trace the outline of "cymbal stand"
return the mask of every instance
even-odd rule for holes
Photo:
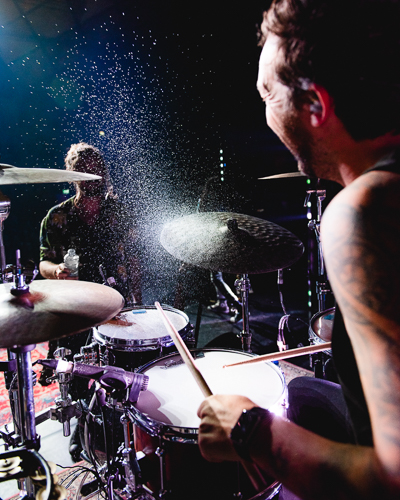
[[[323,257],[321,240],[320,237],[320,225],[322,214],[322,203],[326,197],[326,190],[321,190],[318,189],[314,190],[308,190],[304,205],[307,207],[310,201],[311,195],[315,194],[317,198],[317,218],[309,220],[308,227],[314,231],[316,239],[318,251],[318,275],[316,287],[317,291],[318,308],[318,312],[326,310],[326,301],[327,295],[331,293],[329,286]]]
[[[11,204],[10,199],[6,196],[0,191],[0,253],[1,275],[1,282],[4,282],[4,273],[6,266],[5,248],[3,241],[3,223],[7,218],[10,212],[10,208]]]
[[[314,232],[317,244],[318,256],[318,273],[316,281],[316,289],[318,305],[318,312],[324,312],[327,308],[327,297],[331,293],[325,267],[322,249],[322,245],[320,235],[320,226],[322,215],[322,203],[326,197],[326,190],[315,189],[317,190],[308,190],[304,206],[309,206],[311,196],[315,195],[317,199],[317,218],[310,219],[308,226]],[[321,351],[321,353],[310,355],[310,365],[314,370],[314,374],[316,378],[324,378],[325,370],[325,355]]]
[[[240,297],[242,305],[242,313],[243,327],[240,336],[242,344],[242,348],[244,352],[251,352],[251,334],[249,324],[249,292],[251,288],[250,281],[247,274],[243,274],[241,278],[239,278],[235,281],[235,285],[237,293]]]
[[[40,447],[40,439],[36,432],[35,411],[33,388],[33,377],[32,370],[31,351],[37,346],[33,344],[22,346],[15,346],[8,351],[15,354],[18,392],[17,405],[17,420],[14,415],[14,427],[19,429],[22,446],[27,449],[32,449],[38,451]],[[20,250],[16,251],[16,265],[13,274],[14,281],[10,290],[11,294],[18,297],[29,292],[29,287],[25,283],[25,278],[20,263]],[[34,486],[31,478],[26,478],[20,485],[20,489],[25,491],[29,496],[34,497]]]

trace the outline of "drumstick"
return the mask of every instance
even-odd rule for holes
[[[212,392],[209,387],[203,376],[196,366],[193,358],[185,343],[183,341],[180,335],[165,313],[160,304],[156,300],[155,305],[161,314],[165,325],[177,349],[186,365],[189,369],[200,388],[205,398],[212,395]],[[249,477],[254,487],[257,491],[261,491],[265,489],[266,484],[262,475],[255,464],[244,461],[241,461],[242,465]]]
[[[186,365],[192,374],[195,380],[199,386],[204,396],[207,397],[213,395],[203,376],[196,366],[194,359],[191,354],[186,345],[183,341],[180,335],[168,318],[158,301],[154,303],[156,307],[162,315],[163,320],[166,327],[169,332],[172,339],[178,351]]]
[[[243,361],[222,366],[223,368],[254,363],[281,360],[302,355],[317,353],[323,351],[331,349],[331,342],[325,342],[324,344],[314,345],[293,349],[281,352],[273,353],[254,357],[248,360]]]

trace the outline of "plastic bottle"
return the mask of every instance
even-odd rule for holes
[[[65,267],[69,269],[70,271],[70,277],[73,277],[78,278],[79,257],[76,253],[75,249],[68,249],[68,251],[64,257],[64,261]]]

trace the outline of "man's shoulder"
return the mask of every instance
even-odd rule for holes
[[[43,221],[46,222],[50,221],[55,218],[57,218],[61,216],[67,216],[73,209],[74,205],[73,203],[74,197],[72,197],[67,200],[66,200],[59,204],[52,207],[47,213]]]
[[[72,197],[54,206],[50,209],[48,213],[52,213],[70,210],[74,205],[73,203],[75,196]]]
[[[323,215],[321,227],[322,240],[331,243],[340,240],[354,243],[361,240],[375,242],[384,240],[389,236],[400,233],[400,199],[399,195],[400,189],[400,173],[382,170],[372,170],[360,176],[336,195],[325,210]]]

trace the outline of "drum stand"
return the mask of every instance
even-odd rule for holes
[[[315,194],[317,198],[317,219],[311,219],[308,224],[309,229],[313,230],[314,232],[317,244],[318,262],[318,273],[316,286],[318,305],[318,312],[323,312],[326,308],[326,301],[327,297],[331,292],[328,281],[323,257],[321,240],[320,235],[320,225],[322,214],[322,203],[326,197],[326,190],[308,190],[304,205],[304,206],[308,206],[312,195]]]
[[[4,276],[6,265],[5,249],[3,241],[3,223],[7,218],[10,212],[10,208],[11,204],[10,199],[4,195],[0,192],[0,253],[1,275],[1,282],[4,283]]]
[[[318,261],[318,273],[316,281],[316,289],[318,305],[318,312],[324,312],[327,308],[327,297],[332,295],[326,272],[323,255],[320,234],[320,226],[322,214],[322,203],[326,197],[326,190],[317,190],[308,190],[304,205],[305,206],[309,206],[310,200],[312,195],[315,195],[317,199],[317,219],[310,219],[308,226],[314,232],[317,245]],[[325,372],[325,354],[322,352],[314,355],[310,355],[310,363],[312,368],[314,368],[314,374],[316,378],[324,378]],[[310,276],[313,270],[309,269]],[[312,343],[313,339],[309,338],[310,343]]]
[[[251,335],[249,323],[249,292],[251,288],[249,279],[247,274],[243,274],[241,278],[239,278],[235,281],[235,285],[236,289],[241,301],[242,305],[242,315],[243,325],[242,330],[240,334],[242,345],[242,350],[245,352],[251,352]]]

